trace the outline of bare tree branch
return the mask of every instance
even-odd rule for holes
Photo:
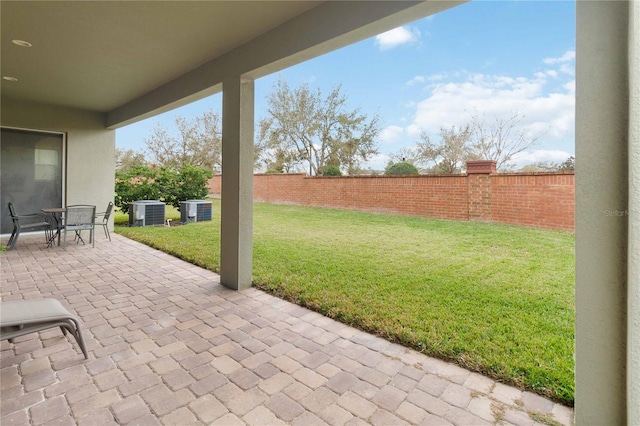
[[[221,119],[219,113],[212,110],[208,110],[191,120],[178,116],[173,120],[178,131],[176,136],[172,136],[164,126],[159,123],[153,128],[152,133],[145,141],[148,155],[153,162],[159,165],[182,167],[189,165],[196,165],[213,171],[221,170]]]
[[[472,119],[471,126],[474,138],[473,145],[473,150],[478,159],[490,160],[494,160],[498,169],[504,169],[510,166],[514,156],[536,145],[539,139],[543,135],[534,135],[520,124],[525,117],[516,112],[507,118],[496,117],[493,123],[488,124],[476,114]]]
[[[129,169],[135,166],[144,165],[146,164],[145,156],[142,152],[138,152],[131,149],[121,150],[116,148],[116,171],[124,171]]]

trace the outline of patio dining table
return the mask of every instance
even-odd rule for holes
[[[65,207],[56,207],[52,208],[42,208],[41,210],[42,212],[50,215],[54,219],[56,228],[55,233],[52,234],[47,243],[48,247],[52,247],[54,242],[57,236],[58,242],[58,246],[62,245],[61,244],[62,214],[65,212]]]

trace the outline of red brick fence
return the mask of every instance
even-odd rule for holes
[[[467,164],[467,174],[453,175],[371,176],[341,177],[308,177],[304,174],[258,174],[254,176],[254,200],[259,202],[324,207],[467,221],[490,221],[544,228],[574,230],[574,172],[516,173],[496,173],[494,161],[474,161]],[[221,194],[221,175],[216,175],[208,182],[211,194]]]

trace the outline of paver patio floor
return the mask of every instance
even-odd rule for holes
[[[200,424],[297,425],[398,425],[409,424],[432,425],[537,424],[528,413],[537,412],[562,424],[571,424],[573,413],[571,409],[405,348],[254,289],[237,292],[220,285],[218,275],[118,235],[112,235],[112,243],[98,233],[95,247],[70,244],[65,252],[61,247],[45,248],[41,237],[22,235],[14,251],[2,253],[1,300],[55,297],[80,318],[90,357],[86,361],[74,340],[55,329],[17,338],[14,344],[1,341],[1,425],[100,425],[135,424],[196,425]]]

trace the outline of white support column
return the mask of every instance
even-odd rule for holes
[[[628,166],[629,131],[628,42],[629,2],[617,1],[577,1],[576,74],[576,312],[575,424],[580,425],[627,425],[627,306],[628,196],[629,179]]]
[[[223,80],[222,172],[221,205],[221,263],[220,272],[222,284],[236,290],[241,290],[252,286],[252,236],[253,202],[254,128],[254,81],[236,76]]]
[[[629,227],[628,276],[627,331],[628,335],[627,348],[627,421],[629,425],[640,425],[640,419],[640,3],[634,0],[630,3],[629,20],[629,86],[630,90],[629,107],[629,206],[628,213]]]

